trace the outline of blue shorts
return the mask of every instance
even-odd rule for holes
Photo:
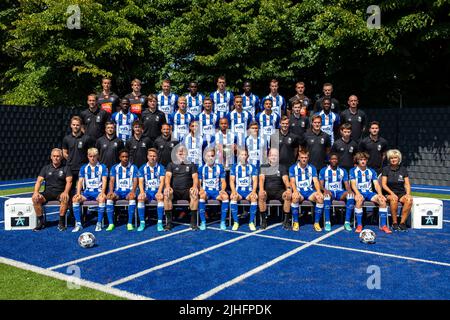
[[[376,193],[372,192],[360,192],[362,196],[363,196],[365,201],[371,201],[372,198],[377,195]]]
[[[126,191],[122,191],[118,190],[114,192],[119,198],[119,200],[125,200],[128,195],[131,191],[131,190]]]
[[[207,198],[206,199],[206,200],[211,199],[216,200],[220,193],[218,192],[220,191],[212,190],[205,190]]]
[[[96,201],[98,196],[99,196],[100,192],[94,191],[85,191],[82,193],[83,197],[84,197],[89,201]]]
[[[304,199],[305,200],[309,200],[309,197],[316,192],[314,190],[310,190],[304,191],[305,190],[300,190],[299,192]]]
[[[157,191],[154,191],[148,190],[145,192],[146,196],[148,202],[149,200],[149,202],[155,200],[156,202],[156,197]]]
[[[252,191],[245,191],[237,189],[238,190],[236,190],[238,194],[243,198],[241,199],[246,199],[251,192]]]
[[[340,201],[343,195],[346,191],[330,191],[332,195],[331,201],[332,200],[338,200]]]

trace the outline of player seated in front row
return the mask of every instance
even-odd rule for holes
[[[348,231],[352,230],[350,223],[351,214],[353,213],[355,201],[353,191],[352,191],[349,183],[348,174],[346,170],[338,166],[339,161],[337,153],[331,153],[329,157],[330,165],[321,169],[319,176],[321,187],[324,192],[325,231],[331,231],[330,211],[333,200],[338,200],[346,201],[346,210],[344,228]]]
[[[308,200],[316,203],[315,208],[315,218],[314,229],[318,232],[322,231],[319,222],[322,215],[323,207],[323,196],[318,178],[316,169],[313,165],[309,164],[309,152],[301,149],[299,149],[298,156],[299,161],[290,167],[289,172],[290,181],[293,191],[291,208],[293,217],[293,231],[299,231],[299,225],[298,219],[299,215],[299,203],[305,200]]]
[[[230,207],[234,222],[232,229],[235,231],[239,228],[238,211],[237,201],[244,199],[251,201],[250,210],[249,229],[254,232],[256,229],[254,222],[257,209],[257,197],[258,171],[256,167],[248,163],[248,152],[245,148],[238,151],[238,162],[231,167],[230,178],[231,198]]]
[[[172,216],[173,202],[180,200],[185,200],[189,201],[189,206],[191,214],[191,230],[198,230],[197,221],[198,195],[198,185],[199,187],[197,165],[187,161],[188,149],[182,144],[176,147],[176,158],[174,162],[169,163],[166,169],[165,185],[164,190],[164,199],[166,210],[167,223],[165,229],[170,231],[172,228]]]
[[[101,231],[101,224],[105,211],[106,191],[108,171],[105,165],[99,163],[98,158],[99,151],[95,148],[91,148],[87,150],[89,163],[85,164],[80,168],[78,184],[77,185],[76,193],[73,198],[73,211],[76,222],[75,227],[71,232],[78,232],[83,229],[81,221],[80,204],[87,200],[95,200],[99,202],[98,214],[98,218],[95,231]]]
[[[198,174],[200,189],[199,212],[201,221],[200,230],[206,230],[205,208],[207,199],[212,199],[221,201],[221,220],[220,227],[222,230],[226,230],[226,226],[225,221],[227,216],[229,203],[229,198],[226,189],[225,168],[220,164],[215,164],[215,148],[208,148],[205,153],[205,165],[200,166]]]
[[[362,224],[363,209],[362,208],[364,200],[371,201],[379,205],[379,212],[381,223],[380,229],[386,233],[393,233],[387,226],[387,213],[386,198],[383,196],[381,187],[377,179],[377,175],[375,171],[367,166],[367,162],[369,155],[365,152],[359,152],[354,155],[354,160],[357,166],[350,170],[350,176],[351,186],[355,194],[356,207],[355,208],[355,213],[357,221],[357,227],[355,232],[360,233],[363,227]],[[372,190],[372,182],[376,192],[375,194]]]
[[[148,162],[139,168],[139,187],[140,193],[138,197],[138,212],[140,224],[138,231],[143,231],[145,227],[145,201],[151,202],[153,200],[157,200],[157,231],[163,231],[163,223],[162,223],[164,211],[164,198],[163,191],[165,180],[165,176],[166,172],[164,167],[158,161],[157,149],[151,148],[147,152],[147,156]]]
[[[110,172],[109,192],[107,196],[107,204],[106,208],[109,224],[106,231],[111,231],[115,228],[114,223],[114,204],[116,200],[129,200],[128,211],[128,217],[127,230],[132,232],[133,228],[132,221],[136,207],[136,195],[138,171],[137,167],[129,162],[129,153],[126,149],[119,152],[119,157],[120,163],[113,165]]]
[[[290,222],[290,213],[292,190],[289,180],[288,168],[280,164],[279,163],[279,150],[275,148],[269,149],[268,164],[262,166],[259,175],[259,192],[258,199],[261,216],[261,229],[267,228],[267,206],[266,201],[277,200],[283,203],[283,215],[284,217],[283,228],[287,230],[291,229]]]

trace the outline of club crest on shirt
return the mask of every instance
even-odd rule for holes
[[[381,145],[378,145],[377,148],[378,151],[381,151],[382,147]]]
[[[288,141],[289,145],[292,141],[292,140],[289,136]]]
[[[96,117],[96,122],[101,122],[101,117],[99,116]],[[90,119],[89,120],[90,122]]]
[[[353,153],[354,149],[352,146],[349,148],[349,152],[352,153]]]
[[[78,148],[82,148],[83,146],[83,141],[79,141],[78,144]]]
[[[146,147],[146,143],[144,141],[142,144],[142,147],[146,148],[144,147]]]
[[[114,147],[117,147],[118,146],[117,142],[114,142]]]
[[[50,177],[52,174],[52,172],[47,173],[49,174]]]
[[[362,120],[362,119],[359,115],[358,117],[358,122],[361,122]]]
[[[403,176],[401,175],[399,175],[399,177],[398,181],[403,182],[404,180]]]
[[[58,174],[61,178],[64,174],[64,173],[61,169],[58,173]]]
[[[189,172],[189,166],[186,166],[186,172]]]
[[[156,116],[155,119],[157,121],[159,121],[159,116]],[[148,118],[147,119],[148,121]]]
[[[107,144],[103,144],[103,147],[104,149],[107,148]]]
[[[324,144],[325,140],[324,142],[324,138],[321,138],[321,139],[320,143],[323,144]]]

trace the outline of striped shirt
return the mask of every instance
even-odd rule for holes
[[[316,114],[321,116],[322,120],[321,130],[329,135],[331,139],[331,145],[333,145],[334,141],[334,128],[340,125],[340,120],[339,116],[335,113],[331,112],[327,115],[323,110],[320,112]]]
[[[239,112],[236,110],[232,110],[227,116],[230,126],[231,131],[234,132],[237,137],[238,141],[238,146],[244,146],[247,135],[248,126],[252,120],[252,117],[250,113],[246,111]]]
[[[210,94],[210,98],[212,99],[214,104],[213,111],[217,116],[219,120],[224,117],[225,117],[228,112],[230,111],[231,107],[233,104],[234,98],[233,94],[229,91],[225,91],[224,94],[223,94],[218,91],[217,91]]]
[[[246,145],[248,152],[249,155],[248,162],[254,166],[259,167],[263,162],[263,155],[265,151],[266,147],[265,140],[261,139],[261,137],[260,136],[256,137],[250,135],[246,139]]]
[[[319,174],[319,180],[324,181],[324,185],[326,190],[333,191],[344,191],[344,182],[348,182],[348,176],[347,171],[339,167],[334,170],[329,166],[322,168]]]
[[[216,148],[216,163],[224,165],[225,168],[228,169],[236,162],[235,157],[234,150],[232,144],[237,144],[237,137],[231,130],[227,130],[225,135],[219,130],[215,135],[214,141]]]
[[[191,114],[196,118],[194,119],[198,119],[199,114],[202,112],[202,108],[204,99],[204,95],[197,93],[196,96],[192,96],[190,93],[185,96],[187,101],[187,112]]]
[[[83,190],[91,192],[101,192],[103,184],[102,177],[108,177],[108,170],[106,166],[98,162],[93,168],[89,163],[82,166],[79,173],[79,178],[83,178]]]
[[[138,117],[134,114],[130,112],[129,112],[125,114],[121,111],[113,113],[111,119],[116,125],[116,136],[120,139],[125,142],[132,137],[132,123],[136,120],[138,120]]]
[[[160,92],[157,96],[158,106],[158,110],[163,111],[166,117],[166,122],[170,123],[169,122],[169,115],[173,114],[175,111],[177,104],[178,99],[178,95],[171,93],[167,96],[165,96],[163,92]]]
[[[281,117],[282,113],[286,113],[286,102],[285,98],[278,94],[275,97],[270,94],[266,96],[261,100],[261,110],[264,110],[264,101],[268,99],[272,101],[272,112],[276,113],[277,114]]]
[[[154,167],[150,166],[147,162],[146,164],[142,165],[139,170],[139,178],[143,178],[144,180],[144,185],[145,191],[150,191],[154,192],[158,191],[158,190],[160,186],[160,178],[165,176],[165,171],[166,173],[164,166],[158,163],[156,163]]]
[[[138,177],[138,168],[134,165],[129,163],[125,168],[119,163],[112,166],[110,173],[110,177],[115,177],[114,186],[114,190],[122,192],[128,192],[132,190],[133,184],[133,179]]]
[[[317,178],[317,170],[313,165],[309,164],[304,168],[301,168],[300,163],[298,162],[290,167],[289,172],[289,178],[295,178],[295,183],[298,191],[303,191],[305,192],[310,191],[314,191],[314,187],[313,178]]]
[[[224,167],[220,164],[212,165],[214,166],[210,166],[206,165],[200,167],[198,172],[198,176],[201,181],[202,188],[206,191],[215,191],[219,192],[222,187],[221,179],[225,179],[225,171]]]
[[[194,136],[191,135],[193,134],[189,134],[184,138],[184,142],[183,142],[186,147],[188,151],[187,160],[188,160],[192,163],[196,164],[199,166],[203,164],[203,148],[206,147],[206,143],[204,142],[202,137],[200,135]]]
[[[207,143],[209,145],[211,144],[214,139],[213,138],[216,133],[217,123],[217,119],[218,121],[217,115],[213,114],[214,113],[207,114],[203,111],[198,117],[200,134]]]
[[[372,186],[372,182],[376,180],[377,180],[377,176],[376,172],[372,169],[367,167],[364,171],[357,167],[355,167],[350,170],[350,180],[355,180],[358,191],[364,193],[369,192],[373,192]]]
[[[275,133],[275,129],[279,129],[280,120],[280,116],[277,114],[273,112],[269,115],[264,112],[265,111],[258,113],[256,120],[259,125],[260,130],[259,132],[261,137],[262,135],[267,142],[269,146],[270,144],[270,136]]]
[[[247,164],[244,166],[239,163],[233,165],[231,169],[230,176],[236,177],[235,178],[236,190],[239,192],[251,192],[253,188],[253,182],[252,178],[255,176],[258,176],[258,170],[252,164]]]
[[[248,96],[244,93],[241,95],[243,99],[243,109],[251,114],[251,115],[253,119],[258,112],[259,112],[260,108],[259,109],[260,104],[260,100],[258,96],[257,96],[252,93]]]
[[[178,111],[173,115],[172,121],[173,131],[173,139],[182,142],[184,138],[188,133],[189,135],[189,124],[193,119],[194,121],[194,116],[188,113],[183,114]]]

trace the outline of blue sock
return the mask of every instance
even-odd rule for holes
[[[362,220],[363,212],[362,208],[355,208],[355,212],[357,220],[357,226],[362,225]]]
[[[379,213],[381,221],[381,227],[386,226],[387,224],[387,208],[379,208]]]
[[[79,203],[78,203],[73,203],[73,211],[75,219],[77,223],[81,223],[80,205]]]
[[[354,198],[348,198],[347,201],[346,205],[345,222],[350,222],[351,216],[354,209],[355,203],[355,202]]]
[[[97,223],[102,223],[105,211],[106,208],[105,203],[99,203],[98,212],[98,216]]]
[[[164,212],[164,202],[158,202],[157,207],[157,217],[158,221],[157,221],[158,223],[162,223]],[[143,221],[145,220],[140,220]]]
[[[202,222],[206,222],[205,214],[206,204],[205,200],[201,199],[199,201],[199,209],[200,221]]]
[[[331,202],[332,204],[331,198],[329,197],[325,197],[324,200],[324,208],[325,220],[326,222],[330,222]]]
[[[323,208],[324,208],[324,204],[317,203],[315,207],[315,223],[319,223],[322,216]]]
[[[298,222],[299,214],[299,204],[291,204],[292,215],[293,217],[293,222]]]
[[[110,224],[114,224],[114,202],[111,200],[107,200],[106,209],[106,211],[108,219],[108,223]]]
[[[141,223],[145,222],[145,203],[143,202],[138,202],[138,214],[140,222]]]
[[[231,201],[230,203],[230,207],[232,215],[234,222],[239,223],[238,214],[238,209],[237,202],[235,201]]]
[[[229,202],[228,200],[224,200],[226,201],[222,201],[221,210],[221,222],[225,222],[225,221],[227,217]]]
[[[257,202],[252,202],[250,206],[250,214],[249,223],[254,223],[255,218],[257,209]]]
[[[136,207],[136,200],[129,200],[128,213],[128,224],[132,224],[132,222],[134,215]]]

